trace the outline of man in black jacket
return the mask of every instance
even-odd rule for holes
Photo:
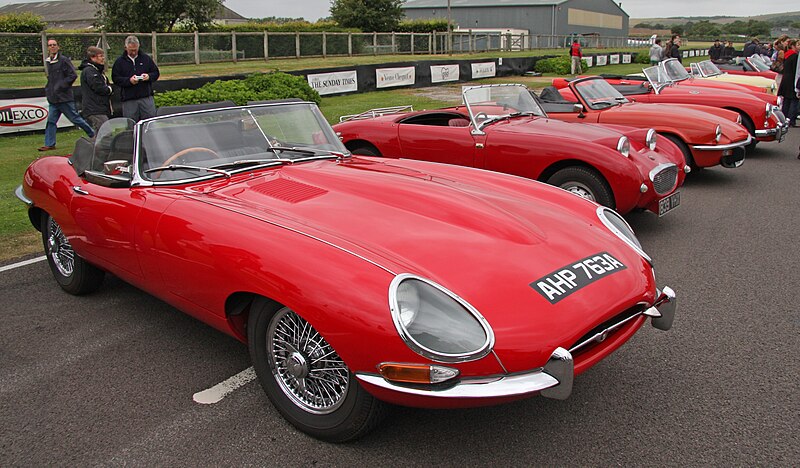
[[[151,57],[144,53],[139,51],[139,42],[136,36],[130,35],[125,40],[125,52],[115,62],[112,68],[112,82],[121,88],[121,96],[123,116],[130,118],[136,121],[156,116],[156,110],[153,97],[152,83],[158,79],[160,74],[159,69]]]
[[[722,59],[723,51],[723,47],[719,39],[716,39],[713,46],[710,47],[708,51],[709,57],[712,61],[719,61]]]
[[[110,98],[112,91],[108,78],[104,75],[105,59],[105,51],[97,47],[88,47],[87,52],[88,58],[83,61],[78,68],[81,72],[80,82],[82,98],[82,114],[96,132],[109,118],[112,113]]]
[[[670,49],[668,57],[675,58],[682,64],[682,54],[680,50],[681,41],[680,37],[676,37],[673,41],[672,47]]]
[[[742,56],[745,57],[749,57],[755,54],[760,53],[760,43],[757,37],[753,37],[751,41],[744,46]]]
[[[49,55],[46,60],[47,82],[45,89],[47,99],[49,104],[48,115],[45,131],[45,144],[37,150],[44,151],[55,149],[56,139],[57,123],[62,114],[71,122],[85,131],[90,138],[94,137],[94,132],[90,125],[78,114],[75,106],[72,85],[77,78],[74,68],[69,58],[61,54],[58,42],[54,39],[48,39],[47,43]]]

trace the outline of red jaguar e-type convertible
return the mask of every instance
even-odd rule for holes
[[[679,203],[679,189],[689,169],[680,150],[672,143],[662,139],[657,142],[655,131],[627,127],[579,126],[550,119],[523,84],[497,84],[464,88],[462,95],[464,105],[436,110],[412,112],[387,112],[379,109],[344,117],[345,121],[333,126],[349,150],[357,154],[422,160],[473,167],[511,174],[552,184],[623,213],[639,208],[663,215]]]
[[[388,403],[437,408],[467,407],[500,403],[538,394],[552,398],[567,398],[575,378],[626,342],[649,317],[656,328],[670,329],[675,311],[675,295],[669,288],[657,289],[652,264],[626,222],[616,212],[556,188],[517,177],[449,165],[351,156],[313,103],[298,102],[222,108],[160,116],[138,122],[115,118],[102,126],[94,143],[80,139],[71,158],[48,156],[32,162],[16,195],[28,204],[31,223],[41,231],[48,262],[58,284],[69,293],[84,294],[100,286],[107,271],[248,344],[255,371],[267,395],[283,416],[302,431],[329,441],[359,438],[377,425]]]

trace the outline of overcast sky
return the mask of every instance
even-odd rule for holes
[[[800,10],[800,2],[796,0],[771,0],[763,2],[747,0],[622,0],[622,7],[633,18],[676,16],[711,16],[716,15],[747,16]],[[246,17],[302,17],[310,21],[329,16],[330,0],[225,0],[225,5]],[[11,3],[17,3],[41,0],[0,0],[0,6]],[[486,0],[487,5],[492,0]]]

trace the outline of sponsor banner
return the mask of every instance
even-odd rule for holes
[[[622,63],[625,64],[630,64],[631,62],[631,54],[623,54],[622,57]]]
[[[358,91],[357,74],[356,70],[351,71],[335,72],[329,73],[311,74],[306,77],[309,85],[321,95],[344,93]]]
[[[690,51],[689,52],[689,56],[691,57],[695,57],[696,54],[694,50]]]
[[[608,56],[603,55],[595,57],[597,58],[597,66],[603,66],[607,65]]]
[[[682,53],[682,57],[685,58],[689,57],[688,56],[688,52],[687,51],[683,51]]]
[[[584,57],[583,59],[586,63],[588,68],[593,66],[593,61],[594,57]]]
[[[620,57],[618,54],[614,54],[609,56],[609,64],[619,64],[620,62]]]
[[[376,88],[383,88],[408,85],[413,85],[415,82],[415,67],[411,66],[410,67],[394,68],[386,68],[376,69]]]
[[[471,63],[472,74],[472,78],[479,78],[496,77],[496,67],[494,62],[486,62],[482,63]]]
[[[435,83],[451,81],[458,81],[460,78],[459,64],[451,64],[449,65],[434,65],[430,66],[431,78],[432,83]]]
[[[11,133],[35,130],[42,130],[46,127],[49,105],[45,96],[36,98],[31,98],[7,100],[0,100],[0,134]],[[74,125],[62,114],[57,123],[57,127],[66,127]]]

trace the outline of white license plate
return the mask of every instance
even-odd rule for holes
[[[671,195],[663,199],[659,200],[658,207],[658,216],[660,217],[680,205],[680,192],[676,192]]]

